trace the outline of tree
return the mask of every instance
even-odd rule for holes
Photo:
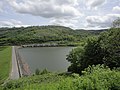
[[[81,68],[80,61],[82,61],[82,58],[84,50],[82,47],[80,47],[73,49],[69,54],[69,56],[68,54],[66,59],[70,62],[71,62],[71,65],[68,69],[68,71],[76,73],[77,72],[78,74],[81,70],[80,71]]]
[[[81,73],[81,71],[82,71],[90,65],[104,64],[103,63],[103,59],[104,55],[101,47],[99,42],[97,38],[91,38],[93,39],[88,39],[87,44],[84,48],[77,48],[71,51],[69,55],[68,54],[67,59],[70,63],[71,61],[71,65],[68,69],[68,71],[70,71],[76,73]]]
[[[99,42],[98,38],[92,38],[94,39],[89,39],[87,42],[87,44],[84,48],[84,53],[83,60],[81,64],[82,64],[83,69],[89,67],[87,66],[92,65],[103,64],[103,60],[102,62],[104,55],[104,54],[100,44],[100,40]]]
[[[104,52],[104,56],[103,60],[104,64],[110,67],[111,68],[116,67],[120,67],[120,28],[112,28],[106,33],[104,33],[100,35],[99,39],[101,42],[100,41],[101,45],[101,49],[102,48]]]
[[[98,38],[88,39],[87,43],[84,47],[82,51],[81,50],[80,48],[76,48],[76,49],[71,51],[67,58],[68,61],[71,62],[71,66],[68,69],[69,71],[79,73],[90,65],[105,64],[103,65],[107,66],[112,69],[112,68],[116,67],[120,67],[120,28],[111,28],[111,29],[105,32],[101,33],[99,37]],[[117,23],[116,27],[120,25]]]

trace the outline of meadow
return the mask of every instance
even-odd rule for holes
[[[3,46],[5,47],[1,46],[0,49],[0,84],[2,84],[9,76],[10,71],[11,67],[11,58],[12,54],[11,56],[12,52],[12,48],[9,46]]]

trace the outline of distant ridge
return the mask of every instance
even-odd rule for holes
[[[5,28],[0,28],[0,45],[22,45],[26,44],[41,43],[39,44],[43,43],[50,42],[55,42],[59,44],[66,44],[72,42],[78,42],[80,41],[85,37],[97,35],[102,32],[106,30],[107,29],[103,30],[84,30],[78,29],[74,30],[68,27],[60,26],[49,25],[47,26],[36,26],[22,27],[18,27],[20,28],[16,27],[11,28],[3,27]]]

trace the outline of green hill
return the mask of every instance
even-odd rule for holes
[[[65,44],[76,43],[80,41],[86,37],[93,35],[97,35],[101,32],[105,30],[100,31],[86,30],[74,30],[68,27],[58,26],[32,26],[30,27],[26,27],[14,28],[16,27],[12,28],[0,28],[0,45],[20,45],[27,44],[40,43],[38,44],[49,42],[54,42],[58,44]]]

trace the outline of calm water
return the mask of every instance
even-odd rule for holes
[[[42,70],[46,68],[48,71],[59,71],[57,72],[67,71],[67,69],[70,64],[66,59],[66,55],[70,54],[69,53],[69,51],[71,51],[73,47],[37,47],[33,48],[25,48],[19,49],[20,55],[21,55],[23,60],[25,60],[28,64],[32,72],[35,72],[36,68],[40,68],[38,69]]]

